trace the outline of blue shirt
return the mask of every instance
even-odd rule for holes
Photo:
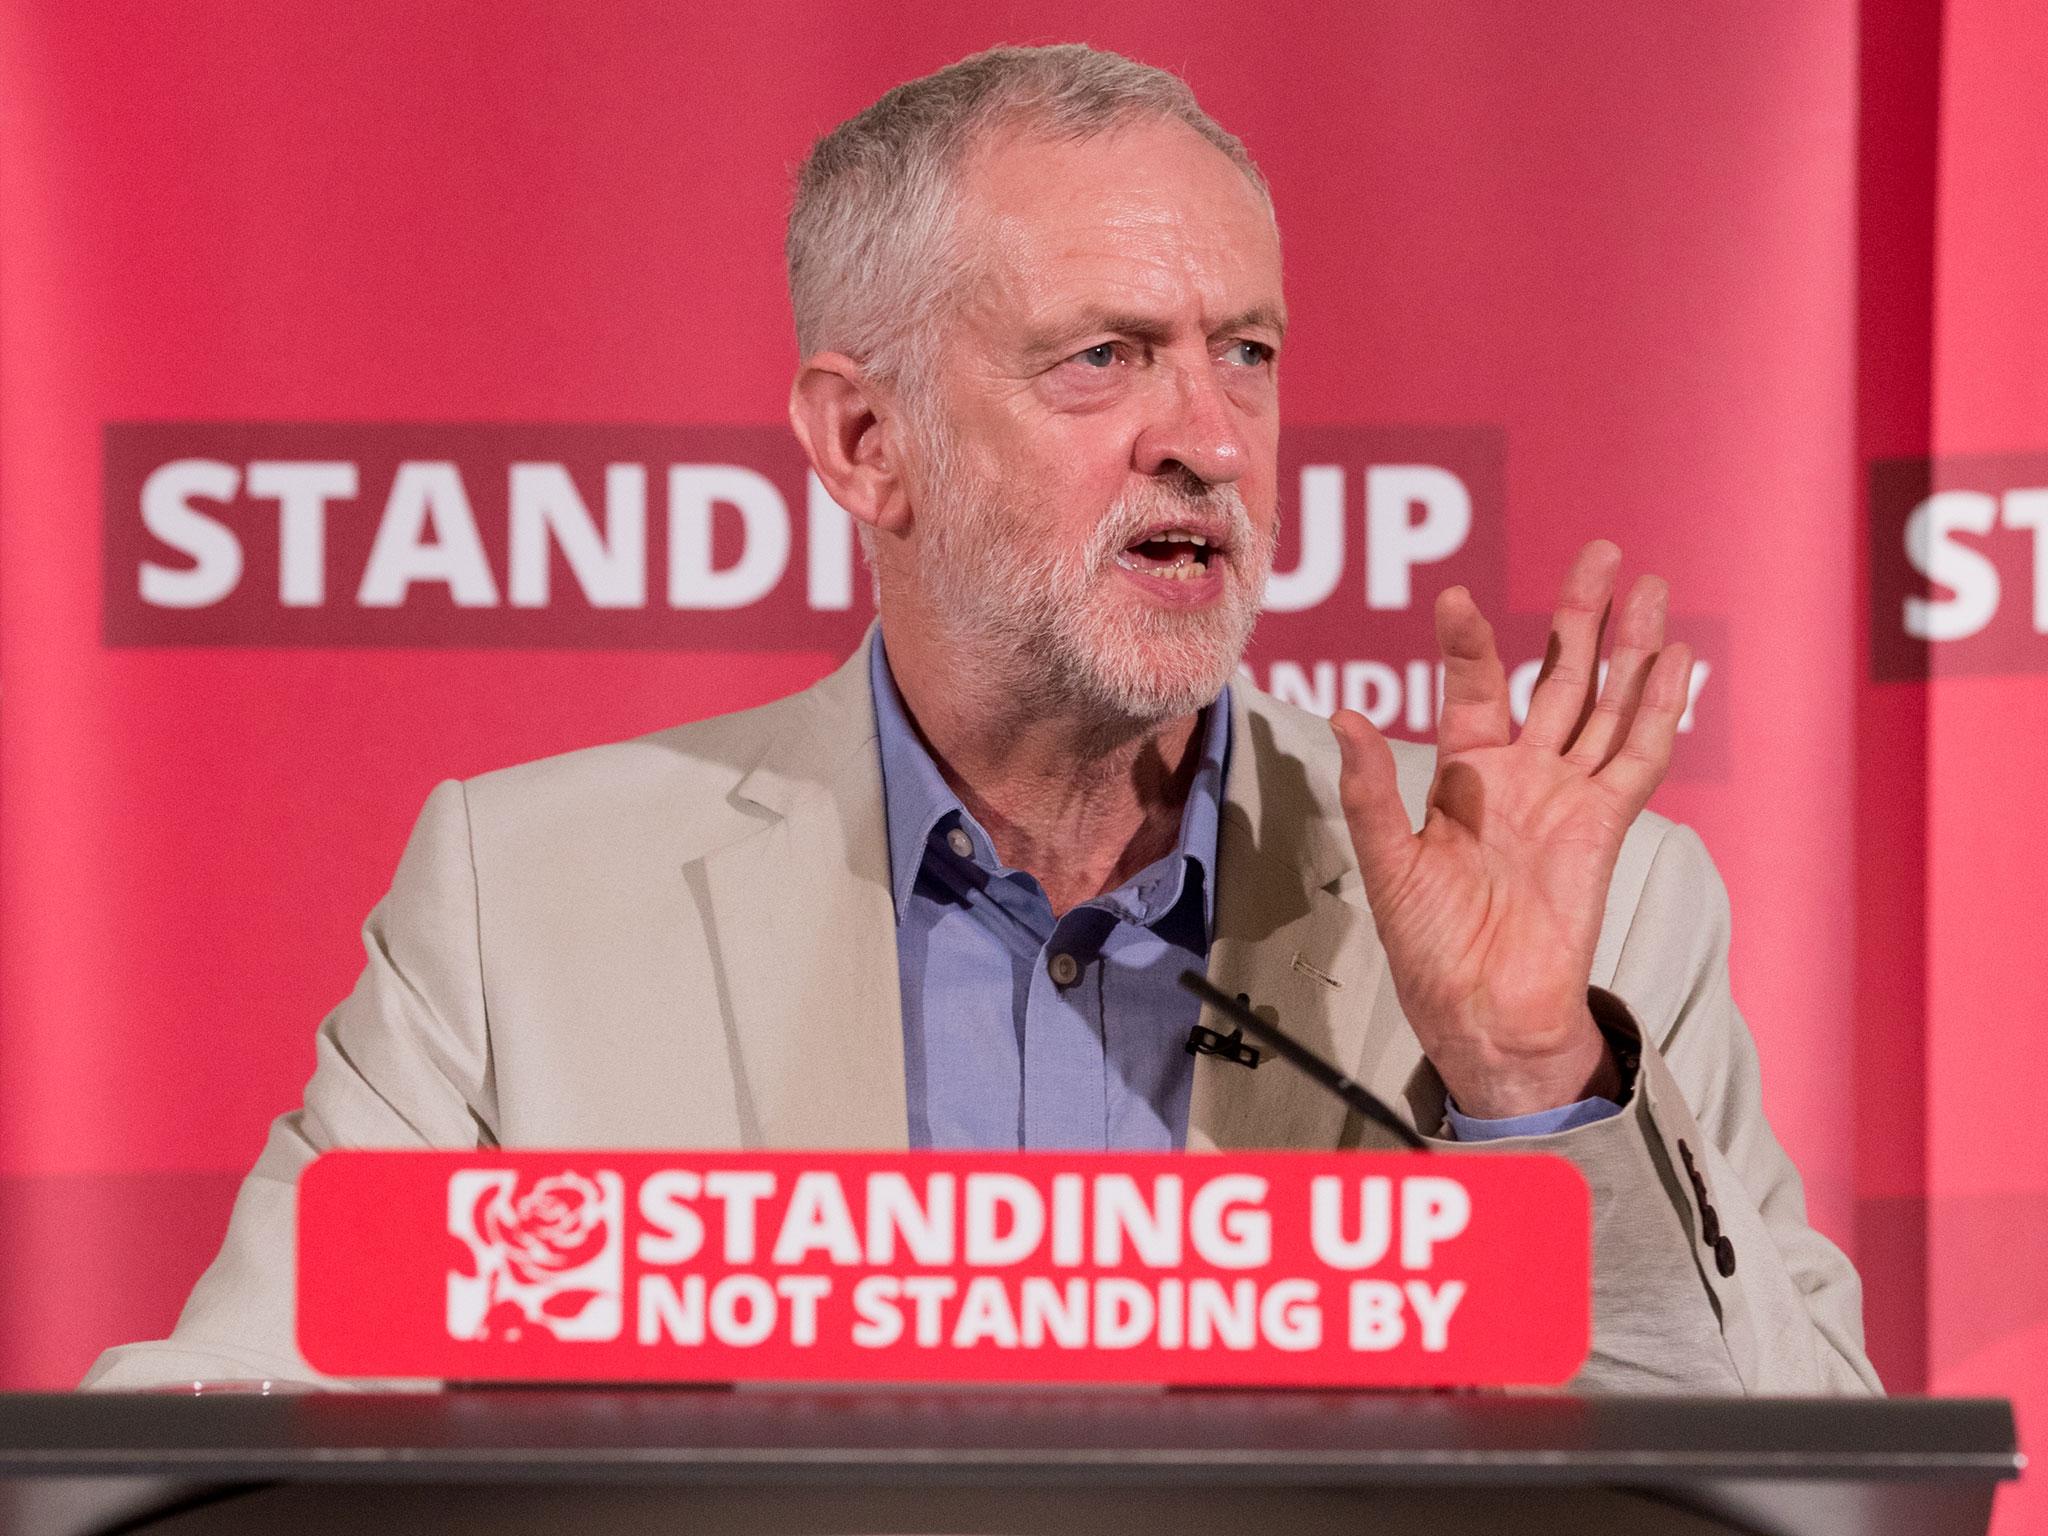
[[[1118,887],[1057,917],[1035,877],[1002,864],[989,836],[953,793],[916,732],[892,678],[878,630],[871,651],[871,678],[883,777],[901,992],[910,1144],[915,1147],[1170,1150],[1184,1146],[1195,1059],[1185,1047],[1201,1003],[1177,984],[1183,969],[1205,970],[1213,920],[1217,835],[1230,749],[1229,690],[1201,716],[1197,765],[1174,849]],[[1461,1141],[1551,1133],[1606,1117],[1619,1107],[1599,1098],[1512,1120],[1480,1120],[1449,1110],[1454,1132]],[[1255,1070],[1293,1070],[1270,1060]]]
[[[920,1147],[1172,1150],[1184,1145],[1194,1062],[1185,1045],[1201,1004],[1176,983],[1184,969],[1205,970],[1211,928],[1218,825],[1229,745],[1228,693],[1201,716],[1197,764],[1174,849],[1115,889],[1056,917],[1035,877],[1002,864],[987,833],[950,790],[907,716],[877,634],[871,658],[895,906],[911,1145]]]

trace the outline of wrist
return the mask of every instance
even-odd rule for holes
[[[1433,1062],[1459,1112],[1477,1119],[1507,1119],[1559,1109],[1592,1097],[1621,1102],[1626,1090],[1625,1073],[1612,1045],[1587,1005],[1581,1004],[1578,1017],[1562,1032],[1566,1039],[1559,1048],[1539,1054],[1481,1051]]]

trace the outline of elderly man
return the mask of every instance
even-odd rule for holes
[[[110,1351],[90,1379],[110,1387],[206,1377],[313,1377],[291,1341],[294,1177],[329,1146],[928,1146],[1188,1149],[1375,1146],[1381,1134],[1300,1075],[1187,1052],[1199,1006],[1173,983],[1191,965],[1263,1008],[1438,1137],[1566,1155],[1594,1189],[1596,1331],[1585,1387],[1745,1392],[1870,1391],[1854,1272],[1805,1222],[1799,1180],[1762,1116],[1753,1046],[1727,991],[1725,898],[1696,837],[1642,810],[1667,763],[1691,661],[1664,637],[1665,589],[1645,577],[1619,603],[1606,686],[1595,686],[1620,553],[1589,544],[1566,577],[1546,671],[1518,737],[1489,626],[1462,589],[1437,602],[1446,689],[1437,751],[1390,745],[1355,713],[1327,726],[1232,680],[1256,618],[1276,532],[1277,363],[1286,326],[1278,235],[1265,185],[1246,153],[1171,75],[1081,47],[991,51],[899,88],[821,141],[802,173],[788,241],[801,363],[790,417],[821,480],[858,522],[876,578],[881,622],[859,654],[814,689],[757,710],[437,788],[366,934],[369,965],[324,1027],[304,1108],[282,1117],[171,1340]]]

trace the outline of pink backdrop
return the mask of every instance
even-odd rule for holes
[[[1283,216],[1294,324],[1286,364],[1289,601],[1254,647],[1259,681],[1323,705],[1349,697],[1427,734],[1426,605],[1449,580],[1473,583],[1528,657],[1569,551],[1598,532],[1674,581],[1682,624],[1709,664],[1661,809],[1700,827],[1733,888],[1736,988],[1763,1046],[1771,1113],[1806,1174],[1814,1216],[1866,1269],[1874,1356],[1895,1390],[1998,1392],[2048,1409],[2048,1151],[2025,1091],[2048,1075],[2047,840],[2032,806],[2047,767],[2048,541],[2036,547],[2048,478],[2048,136],[2048,19],[2027,0],[1730,0],[1694,7],[1482,1],[1248,10],[1219,4],[835,7],[311,4],[279,9],[11,3],[0,7],[0,1206],[0,1386],[68,1385],[106,1342],[161,1333],[217,1240],[236,1179],[311,1067],[311,1029],[360,964],[354,936],[433,781],[763,700],[815,679],[858,635],[866,587],[779,424],[794,359],[779,259],[789,169],[815,135],[896,82],[991,42],[1084,38],[1181,70],[1266,166]],[[309,512],[304,464],[350,465],[354,487]],[[1954,638],[1915,640],[1901,616],[1907,595],[1931,599]],[[2003,1532],[2048,1532],[2048,1501],[2005,1494]],[[566,554],[541,537],[584,516],[603,547]],[[1904,549],[1914,514],[1931,540],[1917,573]]]

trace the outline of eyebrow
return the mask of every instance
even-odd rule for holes
[[[1106,332],[1154,343],[1167,341],[1172,327],[1155,316],[1123,311],[1099,311],[1082,315],[1076,323],[1038,331],[1027,338],[1027,351],[1032,357],[1057,356],[1081,336]],[[1210,330],[1210,339],[1247,330],[1268,330],[1278,337],[1285,336],[1286,324],[1285,313],[1269,305],[1257,305],[1226,318]]]
[[[1265,329],[1273,332],[1276,336],[1284,337],[1287,327],[1285,312],[1273,306],[1258,305],[1229,317],[1212,331],[1212,336],[1247,330]]]

